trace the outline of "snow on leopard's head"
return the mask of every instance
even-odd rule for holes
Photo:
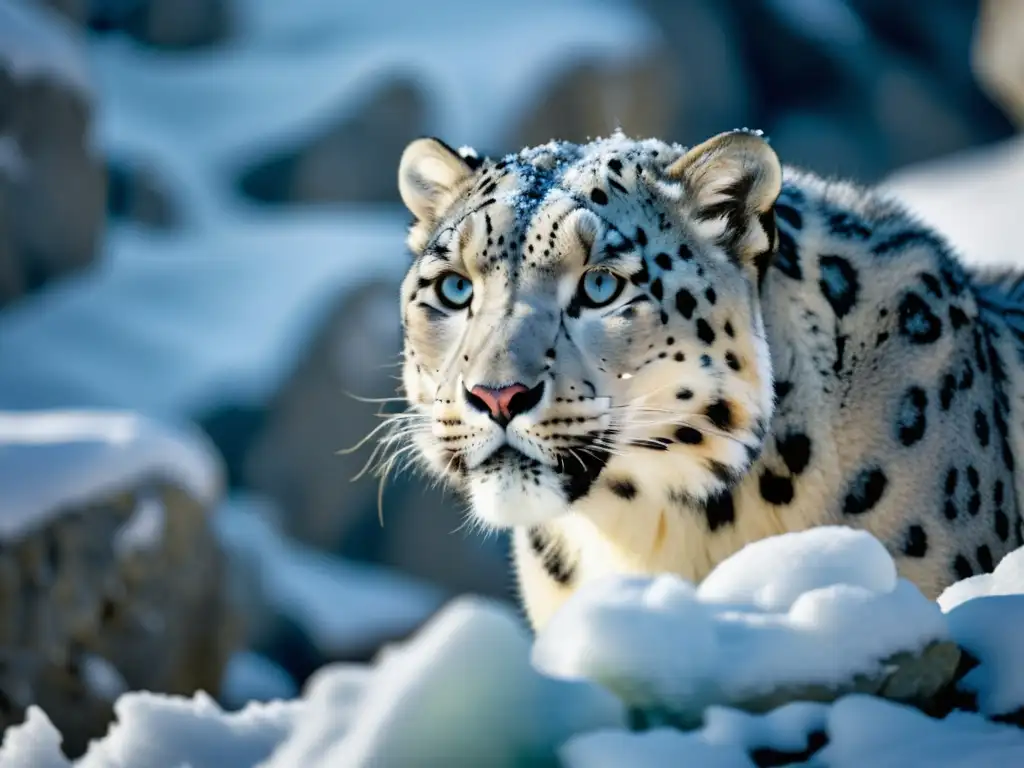
[[[758,300],[759,285],[776,242],[773,205],[782,184],[779,160],[758,133],[738,131],[718,136],[690,150],[653,140],[636,141],[619,134],[583,145],[553,142],[498,159],[479,158],[470,149],[454,150],[436,139],[417,139],[404,150],[398,176],[401,197],[415,218],[407,238],[414,257],[402,287],[405,392],[411,408],[404,431],[427,466],[470,496],[475,518],[486,526],[533,525],[569,511],[577,501],[605,491],[630,500],[644,484],[661,486],[680,499],[705,500],[734,483],[758,453],[772,412],[772,376]]]

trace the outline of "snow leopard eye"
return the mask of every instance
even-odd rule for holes
[[[604,269],[593,269],[585,273],[580,282],[578,292],[579,298],[582,305],[589,308],[599,308],[607,305],[614,301],[621,293],[625,285],[625,278]]]
[[[435,284],[436,293],[442,304],[451,310],[460,310],[468,307],[473,295],[473,286],[471,281],[462,275],[454,272],[447,272],[439,277]]]

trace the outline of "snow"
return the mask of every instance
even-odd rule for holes
[[[103,739],[92,744],[85,755],[75,764],[80,768],[179,768],[183,765],[199,768],[204,766],[230,768],[255,765],[268,757],[279,742],[286,737],[293,726],[301,705],[296,702],[276,702],[249,705],[238,713],[227,714],[203,691],[189,699],[145,692],[134,692],[123,695],[114,706],[116,721]]]
[[[939,596],[938,603],[946,613],[951,635],[959,645],[980,661],[979,666],[969,672],[961,682],[960,687],[976,694],[979,711],[988,715],[1003,715],[1024,708],[1024,655],[1021,651],[1021,639],[1024,635],[1024,547],[1005,555],[991,574],[980,574],[952,585]]]
[[[589,728],[622,724],[622,705],[596,688],[548,680],[529,668],[529,632],[509,609],[479,599],[463,598],[451,604],[425,627],[411,646],[389,653],[375,674],[351,722],[348,737],[322,753],[319,766],[354,765],[394,766],[451,764],[501,766],[529,765],[549,754],[572,733]],[[284,768],[295,764],[312,765],[312,761],[271,762],[267,768]]]
[[[155,496],[146,496],[139,500],[130,518],[115,534],[113,545],[115,552],[122,557],[134,552],[155,549],[161,541],[166,522],[166,511],[161,500]]]
[[[68,768],[68,763],[60,749],[61,737],[44,712],[38,706],[32,705],[27,709],[25,722],[19,725],[6,728],[3,735],[3,741],[0,745],[0,768]]]
[[[132,413],[114,412],[59,411],[32,413],[0,413],[0,496],[3,500],[3,511],[0,515],[0,539],[13,539],[44,525],[67,507],[95,502],[98,498],[128,489],[142,479],[159,478],[183,487],[204,503],[214,503],[221,490],[220,461],[199,431],[168,426]]]
[[[973,714],[955,712],[941,720],[930,718],[916,710],[865,696],[849,696],[835,703],[830,709],[827,726],[830,743],[815,756],[814,764],[831,768],[905,768],[909,766],[927,766],[931,768],[976,768],[1001,765],[1024,765],[1024,730],[995,724]]]
[[[481,599],[463,598],[448,605],[409,642],[388,650],[373,667],[334,664],[311,677],[300,700],[251,704],[238,712],[226,713],[202,692],[189,699],[148,693],[125,693],[115,705],[117,721],[105,737],[93,743],[77,765],[81,768],[237,768],[260,765],[264,768],[326,768],[367,765],[383,768],[417,765],[467,765],[508,766],[549,763],[558,745],[579,732],[623,726],[622,704],[595,686],[550,680],[529,667],[530,633],[510,608]],[[59,737],[40,710],[33,708],[25,725],[8,728],[0,755],[1,768],[67,768],[68,763],[57,756]]]
[[[626,728],[630,691],[606,691],[608,660],[618,664],[631,653],[634,671],[649,672],[656,663],[667,680],[684,668],[704,675],[707,690],[729,691],[747,654],[773,685],[789,679],[777,669],[776,637],[794,633],[792,615],[804,603],[828,604],[829,609],[807,613],[803,625],[833,657],[827,677],[853,668],[846,657],[878,658],[857,648],[876,632],[887,638],[886,653],[914,645],[892,640],[941,636],[935,631],[908,630],[900,639],[889,627],[897,607],[903,624],[935,628],[948,618],[952,633],[983,660],[962,682],[978,692],[982,713],[1005,713],[1021,689],[1019,638],[1024,628],[1019,595],[982,596],[960,604],[947,614],[918,593],[915,599],[900,597],[906,587],[864,535],[833,527],[784,536],[741,552],[699,589],[671,577],[607,581],[595,596],[573,597],[536,641],[514,609],[490,600],[462,597],[447,604],[408,641],[386,647],[370,665],[332,664],[313,674],[296,700],[255,703],[227,713],[202,692],[191,698],[125,692],[115,703],[117,722],[76,764],[79,768],[275,768],[353,766],[472,765],[505,766],[562,764],[568,768],[670,768],[747,768],[787,761],[827,768],[928,766],[942,768],[1024,764],[1024,729],[991,722],[980,714],[957,711],[940,720],[903,705],[859,694],[841,696],[834,703],[792,702],[758,715],[705,698],[690,730],[678,730],[656,721],[659,710],[648,710],[649,731]],[[555,639],[549,632],[562,615],[581,616],[580,605],[603,605],[600,641],[590,645],[601,654],[581,665],[592,676],[573,682],[546,675],[537,660],[552,661],[554,639],[573,649],[572,620]],[[0,752],[0,768],[70,768],[58,752],[59,736],[39,709],[31,708],[25,724],[7,729]],[[239,656],[233,662],[235,677],[251,688],[255,677],[267,683],[276,673],[264,659]],[[861,626],[856,633],[835,635],[846,613],[850,594],[862,595],[850,618]],[[730,630],[716,639],[719,656],[710,658],[694,638],[723,630]],[[824,656],[807,644],[793,651],[812,671]],[[601,644],[614,646],[627,637],[632,643],[608,654]],[[770,589],[758,587],[758,573]]]
[[[938,598],[938,602],[944,611],[949,612],[965,601],[978,597],[1002,595],[1024,594],[1024,547],[1007,554],[997,565],[991,574],[980,574],[958,582],[947,588]]]
[[[266,657],[251,651],[240,651],[233,654],[229,659],[221,681],[219,699],[228,709],[239,709],[252,701],[267,701],[293,698],[299,693],[294,680],[284,669]]]
[[[946,235],[957,246],[968,263],[997,266],[1020,265],[1022,257],[1017,244],[1015,224],[1020,211],[1020,191],[1024,185],[1024,136],[1016,136],[998,144],[964,151],[951,156],[898,171],[886,181],[885,187],[927,223]]]
[[[274,209],[249,205],[236,194],[238,172],[273,153],[297,146],[359,111],[380,85],[404,78],[422,88],[428,109],[427,131],[490,149],[506,146],[508,127],[520,124],[523,110],[555,75],[584,60],[609,64],[647,56],[658,35],[640,12],[623,2],[525,0],[507,8],[480,8],[466,16],[464,3],[445,0],[428,4],[397,0],[365,4],[321,0],[239,0],[232,9],[239,33],[228,43],[193,55],[155,51],[114,35],[88,40],[89,61],[98,89],[94,131],[106,157],[149,168],[169,194],[182,223],[180,231],[161,235],[121,222],[107,233],[98,267],[23,299],[0,318],[0,409],[125,407],[161,417],[195,417],[222,405],[265,405],[307,348],[313,330],[344,293],[376,277],[398,281],[407,263],[404,242],[407,213],[399,206]],[[0,139],[0,163],[16,164],[16,158]],[[459,39],[438,57],[437,40]],[[521,56],[522,39],[530,39],[530,56]],[[0,41],[7,37],[0,15]]]
[[[101,134],[115,137],[137,129],[172,139],[172,131],[186,131],[193,157],[222,185],[247,161],[304,142],[354,113],[379,86],[396,81],[412,82],[428,100],[429,133],[455,137],[472,144],[498,146],[509,139],[508,128],[521,122],[523,109],[534,102],[555,75],[587,58],[604,63],[634,60],[647,55],[659,38],[647,19],[623,2],[525,0],[509,7],[482,8],[467,17],[464,3],[442,0],[426,5],[406,0],[387,0],[372,4],[339,4],[330,0],[309,0],[285,6],[271,0],[248,0],[238,5],[239,39],[192,61],[139,48],[121,39],[101,39],[90,44],[97,80],[105,99],[100,125]],[[447,46],[445,56],[437,56],[437,41],[456,34],[459,44]],[[530,40],[530,56],[520,55],[523,38]]]
[[[705,601],[754,605],[765,611],[781,611],[789,609],[800,595],[813,590],[841,584],[859,586],[877,593],[891,592],[897,585],[897,572],[892,558],[878,540],[866,532],[843,527],[825,526],[802,532],[786,534],[751,543],[744,548],[741,554],[723,561],[699,586],[699,596]],[[784,554],[787,558],[781,561],[776,558]]]
[[[381,567],[347,561],[290,540],[279,531],[273,522],[276,512],[268,500],[245,494],[235,494],[230,497],[213,518],[218,537],[238,567],[252,574],[273,614],[293,620],[325,656],[337,658],[354,651],[361,653],[383,639],[403,636],[415,629],[441,605],[443,595],[434,587]]]
[[[112,702],[128,689],[127,683],[116,667],[103,658],[92,654],[86,654],[81,660],[82,677],[90,692],[97,697]]]
[[[357,289],[365,280],[396,274],[404,267],[402,221],[397,211],[367,212],[352,210],[342,213],[312,212],[302,215],[250,217],[216,234],[160,237],[135,229],[115,230],[108,239],[106,262],[99,268],[66,281],[5,311],[0,321],[0,407],[19,409],[63,407],[106,407],[129,408],[164,417],[191,415],[224,402],[263,403],[277,390],[306,346],[308,335],[344,291]]]
[[[6,0],[0,4],[0,63],[16,78],[47,77],[74,88],[87,98],[91,97],[92,89],[85,52],[75,39],[71,25],[55,12],[38,3],[27,0]]]
[[[979,712],[988,715],[1007,715],[1024,708],[1024,653],[1021,648],[1024,635],[1024,594],[978,598],[966,601],[950,611],[947,616],[951,634],[960,646],[980,661],[979,666],[968,672],[959,685],[961,689],[976,693]]]
[[[698,730],[683,732],[668,728],[657,728],[638,733],[607,729],[573,737],[558,752],[567,768],[598,768],[630,765],[643,766],[673,766],[678,764],[679,755],[685,754],[691,763],[706,768],[748,767],[755,765],[750,756],[754,750],[767,749],[790,753],[800,753],[807,749],[810,734],[824,731],[829,709],[828,705],[806,702],[795,702],[761,716],[721,707],[710,707],[704,714],[704,725]]]
[[[908,580],[896,579],[891,557],[868,533],[829,527],[762,540],[743,549],[717,567],[699,588],[671,574],[650,578],[614,576],[586,585],[575,593],[542,631],[534,648],[534,663],[546,673],[560,678],[597,680],[635,707],[661,707],[692,720],[711,704],[738,704],[785,687],[808,685],[837,687],[859,675],[876,676],[884,672],[882,661],[900,652],[916,652],[948,635],[943,615],[936,603],[926,599]]]

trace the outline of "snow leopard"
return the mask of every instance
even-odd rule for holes
[[[398,192],[414,218],[406,237],[412,259],[401,287],[402,383],[409,410],[404,434],[423,465],[469,500],[471,521],[484,528],[511,531],[514,566],[526,616],[538,631],[577,588],[605,575],[673,573],[696,582],[747,543],[773,535],[833,524],[868,530],[892,553],[898,572],[934,599],[950,583],[992,569],[1024,536],[1015,468],[1022,446],[1021,392],[1024,362],[1024,283],[1019,275],[968,268],[947,240],[882,191],[784,166],[763,133],[744,129],[723,133],[693,147],[616,134],[584,143],[554,141],[494,159],[426,137],[409,143],[398,165]]]

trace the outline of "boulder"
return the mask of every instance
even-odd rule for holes
[[[1024,5],[1017,3],[997,2],[993,0],[982,0],[975,32],[972,60],[974,69],[982,86],[1007,112],[1018,126],[1024,126],[1024,48],[1019,44],[1024,31]]]
[[[91,145],[93,95],[89,82],[81,44],[71,25],[50,9],[19,0],[0,4],[0,306],[94,261],[104,225],[105,168]]]
[[[211,525],[210,512],[220,495],[219,468],[205,441],[190,433],[177,432],[129,414],[44,412],[0,415],[0,575],[0,656],[7,661],[0,676],[0,726],[22,721],[27,705],[39,704],[62,733],[68,754],[81,754],[90,739],[102,736],[112,718],[112,703],[125,688],[187,694],[201,689],[216,695],[228,657],[240,634],[227,599],[224,558]]]
[[[542,144],[554,138],[583,142],[595,137],[607,135],[617,127],[629,135],[661,137],[670,136],[676,101],[676,74],[666,48],[659,44],[639,56],[628,58],[583,57],[567,65],[538,90],[505,138],[509,149]]]
[[[398,201],[392,166],[408,142],[427,132],[427,102],[421,88],[409,80],[398,78],[390,81],[385,80],[338,120],[323,127],[300,143],[279,149],[243,171],[238,182],[241,191],[247,196],[263,203],[382,202]]]
[[[155,48],[171,50],[186,50],[204,47],[222,42],[229,37],[232,27],[231,0],[90,0],[84,12],[74,0],[48,0],[52,3],[69,10],[97,33],[122,33],[139,42]]]
[[[386,564],[454,591],[506,595],[510,582],[502,549],[456,530],[462,525],[462,505],[451,495],[446,495],[428,478],[396,469],[385,486],[380,510],[378,506],[379,479],[369,472],[353,482],[370,457],[377,441],[371,439],[361,450],[338,453],[354,446],[380,424],[379,411],[400,412],[403,404],[368,402],[374,398],[396,398],[401,344],[397,279],[380,277],[341,292],[318,327],[301,358],[262,416],[260,429],[246,455],[241,477],[244,485],[272,498],[283,511],[282,521],[285,531],[299,540],[348,557]]]

